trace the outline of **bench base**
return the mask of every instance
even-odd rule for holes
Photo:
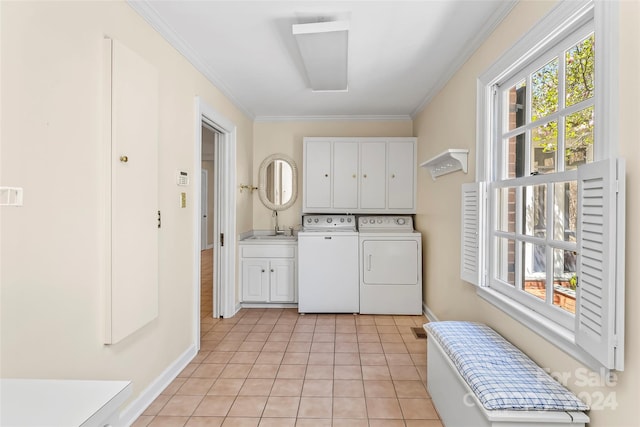
[[[486,410],[457,370],[438,342],[429,336],[427,346],[427,388],[443,423],[447,427],[538,427],[542,426],[551,427],[583,427],[589,422],[589,418],[584,412],[550,411],[508,411]]]

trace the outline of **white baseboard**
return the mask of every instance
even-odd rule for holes
[[[299,304],[295,303],[250,303],[245,302],[241,303],[241,308],[297,308]]]
[[[423,311],[425,315],[430,322],[435,322],[439,321],[437,317],[435,315],[424,302],[423,304]]]
[[[121,412],[120,417],[120,426],[131,426],[135,421],[151,404],[160,394],[195,357],[197,353],[195,345],[190,347],[161,373],[138,397]]]

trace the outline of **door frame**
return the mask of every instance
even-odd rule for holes
[[[210,249],[208,242],[208,218],[211,213],[209,212],[208,207],[208,171],[205,169],[201,169],[201,177],[200,200],[201,204],[200,207],[201,209],[200,213],[201,225],[200,231],[201,237],[201,250]],[[207,217],[206,221],[202,219]],[[204,242],[202,241],[204,238]],[[206,213],[204,217],[203,216]]]
[[[236,207],[236,125],[203,101],[200,97],[195,96],[195,141],[193,170],[199,172],[202,168],[202,124],[212,127],[220,133],[217,145],[217,154],[215,159],[216,171],[216,187],[219,191],[215,198],[220,203],[215,203],[214,211],[214,296],[213,317],[232,317],[236,312]],[[195,180],[194,196],[195,204],[193,214],[193,233],[194,239],[193,266],[194,324],[193,328],[196,345],[200,349],[200,291],[201,281],[200,264],[201,240],[201,193],[200,172]],[[220,234],[225,234],[224,246],[221,245]]]

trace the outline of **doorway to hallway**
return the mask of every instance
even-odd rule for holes
[[[200,175],[200,183],[201,228],[200,287],[200,319],[218,317],[219,311],[216,306],[215,295],[220,293],[215,288],[217,284],[214,273],[217,269],[214,249],[215,245],[214,233],[216,229],[216,207],[220,205],[216,185],[219,181],[217,174],[219,170],[216,163],[216,155],[221,134],[213,127],[203,121],[201,132],[202,147],[201,152],[201,161],[202,167]]]
[[[238,309],[236,301],[236,172],[236,128],[235,124],[203,101],[200,97],[195,97],[195,123],[194,160],[193,164],[195,207],[193,211],[193,264],[194,270],[193,295],[194,299],[193,322],[194,339],[196,348],[200,349],[200,330],[201,322],[213,321],[217,317],[233,317]],[[207,177],[204,186],[201,177],[205,169]],[[206,140],[213,140],[210,147]],[[207,202],[203,203],[205,197]]]

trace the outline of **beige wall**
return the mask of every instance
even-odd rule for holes
[[[637,307],[640,302],[640,293],[634,279],[640,275],[640,265],[634,261],[640,258],[640,228],[635,218],[640,217],[640,155],[637,146],[637,122],[640,112],[637,101],[640,97],[638,78],[640,74],[640,49],[637,42],[640,38],[640,8],[638,2],[621,2],[620,7],[621,62],[620,67],[620,155],[627,160],[627,215],[626,334],[625,371],[618,374],[616,386],[579,386],[575,384],[576,376],[587,371],[576,361],[505,314],[477,297],[473,287],[459,280],[460,198],[460,184],[474,181],[475,171],[476,81],[478,76],[552,7],[555,3],[525,1],[518,4],[507,18],[428,106],[414,120],[414,130],[419,142],[418,155],[421,162],[448,148],[466,148],[470,150],[468,174],[456,173],[432,181],[425,170],[419,171],[417,226],[424,235],[424,276],[426,304],[440,320],[465,319],[485,322],[496,329],[534,359],[539,365],[552,371],[571,374],[568,386],[576,392],[585,392],[596,400],[599,393],[616,400],[618,409],[591,410],[591,427],[636,426],[640,415],[638,400],[640,393],[640,317]]]
[[[303,138],[309,136],[332,136],[336,137],[363,136],[413,136],[412,120],[369,121],[365,120],[338,120],[336,121],[299,121],[277,122],[255,122],[254,127],[254,151],[253,174],[255,178],[253,185],[258,186],[258,170],[262,162],[267,156],[277,153],[283,153],[294,159],[298,168],[298,197],[295,204],[287,210],[279,212],[278,220],[280,225],[287,227],[300,225],[302,206],[302,176]],[[253,224],[255,229],[269,229],[273,226],[272,211],[268,210],[261,202],[256,190],[252,195],[244,192],[240,197],[252,198],[253,202]]]
[[[194,181],[200,171],[194,170],[195,102],[196,94],[237,126],[237,172],[240,180],[252,177],[253,124],[124,2],[0,2],[1,26],[1,66],[2,114],[0,179],[3,185],[24,187],[24,207],[1,208],[1,377],[108,379],[133,379],[133,399],[196,341],[193,332],[194,306],[193,296],[194,202]],[[103,73],[102,44],[105,35],[118,40],[156,66],[159,73],[159,207],[163,213],[163,226],[159,236],[159,317],[117,345],[103,346],[100,289],[103,252],[100,204],[104,196],[101,155],[103,143],[101,85]],[[253,206],[250,201],[238,199],[237,230],[251,230]],[[187,190],[189,207],[180,210],[178,200],[183,187],[176,186],[175,171],[188,170],[193,178]]]

